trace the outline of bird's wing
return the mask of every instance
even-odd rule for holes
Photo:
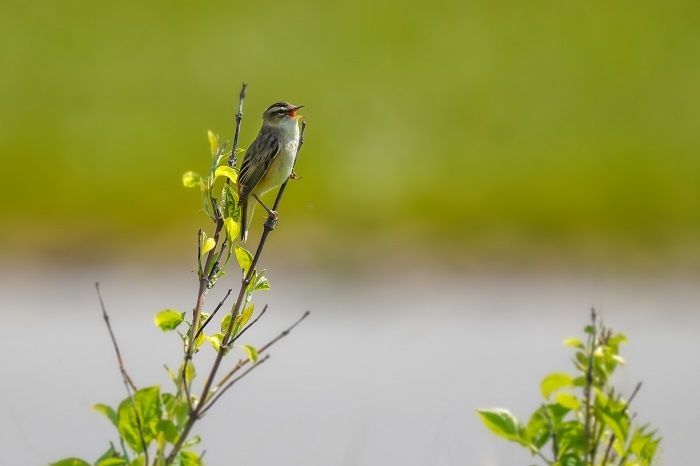
[[[242,203],[250,194],[258,184],[269,168],[272,162],[278,154],[280,150],[279,139],[275,133],[271,132],[258,136],[247,150],[242,163],[238,180],[239,190],[239,203]]]

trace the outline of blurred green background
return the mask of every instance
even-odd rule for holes
[[[695,1],[504,2],[496,1],[214,2],[210,1],[34,2],[4,0],[0,5],[0,150],[3,171],[0,240],[3,256],[58,261],[99,262],[128,257],[168,257],[190,259],[196,231],[207,219],[199,210],[199,193],[181,187],[181,174],[189,169],[205,173],[209,160],[207,129],[231,140],[240,83],[249,82],[241,141],[245,148],[258,131],[262,110],[277,99],[306,105],[307,139],[296,171],[304,178],[289,187],[281,208],[281,231],[290,236],[273,241],[278,253],[305,264],[360,264],[381,257],[410,261],[462,264],[496,262],[517,264],[576,263],[590,257],[641,268],[677,263],[700,269],[700,5]]]

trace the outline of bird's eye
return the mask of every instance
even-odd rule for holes
[[[281,116],[282,115],[286,114],[285,113],[285,111],[281,109],[276,112],[276,113]]]

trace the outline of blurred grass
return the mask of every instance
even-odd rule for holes
[[[304,178],[287,191],[282,222],[306,256],[332,262],[342,255],[367,257],[388,247],[408,256],[420,245],[452,258],[497,255],[530,262],[543,256],[572,257],[596,251],[628,257],[680,257],[700,263],[700,140],[700,4],[691,1],[495,2],[456,1],[356,2],[124,2],[26,2],[6,0],[0,4],[0,155],[4,172],[0,202],[2,253],[45,257],[107,257],[138,248],[165,255],[191,241],[205,217],[197,214],[198,194],[181,188],[180,177],[185,170],[205,171],[208,161],[206,129],[230,140],[240,82],[250,82],[241,142],[244,148],[258,132],[261,110],[278,99],[306,105],[307,139],[297,170]]]

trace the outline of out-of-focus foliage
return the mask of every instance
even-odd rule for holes
[[[504,408],[481,409],[477,411],[484,425],[499,437],[515,442],[528,449],[533,456],[537,455],[545,464],[553,466],[649,466],[657,463],[662,438],[657,430],[639,422],[635,412],[629,408],[633,398],[641,386],[641,382],[628,398],[623,398],[610,380],[616,368],[626,362],[619,354],[619,347],[627,341],[625,336],[605,327],[593,311],[591,325],[586,326],[584,331],[587,335],[586,343],[576,338],[567,339],[564,343],[576,349],[573,361],[577,371],[575,376],[563,373],[551,373],[541,381],[541,390],[544,401],[525,424]]]
[[[307,141],[296,171],[304,178],[289,187],[279,227],[310,242],[304,254],[322,257],[339,241],[350,237],[355,248],[392,233],[397,250],[414,243],[456,245],[465,256],[491,251],[546,251],[573,255],[595,249],[628,253],[696,250],[700,244],[700,51],[700,4],[691,1],[543,2],[410,1],[300,2],[91,2],[83,0],[64,2],[4,0],[0,6],[0,155],[3,170],[0,241],[5,252],[80,254],[87,242],[101,246],[94,251],[118,251],[136,242],[166,253],[194,232],[196,200],[181,186],[182,173],[189,169],[204,173],[202,134],[212,127],[222,140],[231,138],[240,82],[250,82],[240,145],[245,149],[259,128],[261,110],[278,99],[306,105]]]

